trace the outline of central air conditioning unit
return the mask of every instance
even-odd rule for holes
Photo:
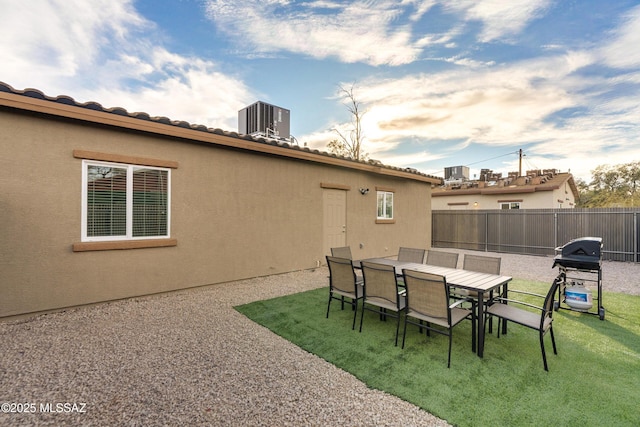
[[[444,177],[446,181],[459,180],[469,180],[469,167],[465,166],[455,166],[453,167],[446,167],[444,173]]]
[[[238,111],[238,133],[277,139],[290,139],[290,110],[259,101]]]

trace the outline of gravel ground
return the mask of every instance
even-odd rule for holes
[[[439,250],[460,253],[458,268],[462,268],[463,254],[467,253],[479,255],[502,257],[501,273],[516,278],[535,280],[551,283],[558,274],[558,269],[553,269],[553,256],[528,256],[512,254],[473,251],[444,248],[433,248]],[[602,285],[603,291],[617,292],[636,295],[640,295],[640,263],[602,261]],[[596,275],[581,275],[587,278],[595,279]],[[587,284],[588,287],[595,289],[596,285]]]
[[[0,323],[0,404],[0,425],[130,425],[249,425],[253,426],[350,425],[445,426],[449,424],[415,406],[382,392],[370,389],[351,375],[287,342],[233,310],[235,305],[326,286],[328,273],[326,267],[172,293],[113,302]],[[503,275],[551,281],[555,275],[551,258],[497,254],[503,258]],[[637,278],[640,274],[640,264],[604,263],[604,290],[638,294]]]

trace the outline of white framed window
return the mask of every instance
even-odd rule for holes
[[[96,241],[133,240],[168,238],[170,234],[170,169],[165,168],[88,160],[82,160],[82,216],[81,239],[86,242]]]
[[[394,194],[393,192],[385,191],[377,191],[377,219],[386,220],[390,220],[394,218],[393,214],[394,212],[393,200]]]
[[[513,209],[520,209],[521,207],[520,202],[504,202],[500,203],[500,208],[504,210]]]

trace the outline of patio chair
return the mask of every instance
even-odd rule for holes
[[[423,264],[425,256],[426,250],[424,249],[410,248],[404,247],[400,247],[398,255],[396,260],[403,262],[407,262]],[[399,286],[404,287],[404,282],[402,277],[399,277],[398,280]]]
[[[502,297],[495,298],[495,303],[489,306],[486,320],[494,316],[498,318],[498,339],[500,336],[500,321],[510,321],[518,324],[538,331],[544,369],[548,372],[548,368],[544,343],[544,335],[549,332],[553,346],[554,354],[557,354],[557,350],[552,325],[553,320],[554,296],[561,280],[560,278],[556,278],[552,284],[546,296],[524,291],[508,290],[508,294],[519,294],[530,295],[545,299],[542,308],[526,302]],[[527,307],[529,306],[529,310],[517,307],[515,305]],[[530,310],[535,308],[535,312]]]
[[[344,246],[346,247],[341,247],[331,248],[331,255],[334,257],[343,258],[347,259],[352,260],[352,254],[350,248],[350,246]]]
[[[330,273],[329,299],[328,304],[326,318],[329,317],[330,306],[333,299],[340,300],[342,304],[342,310],[344,308],[345,297],[349,298],[354,314],[352,325],[352,330],[354,330],[356,321],[358,300],[363,299],[363,281],[357,280],[351,260],[335,257],[327,256],[326,258]]]
[[[476,255],[465,254],[463,260],[463,269],[466,270],[496,275],[500,275],[501,265],[501,258],[497,257],[482,256]],[[479,294],[475,291],[470,291],[465,289],[453,288],[453,296],[470,297],[477,299]],[[486,300],[490,299],[490,295],[484,294],[482,299]]]
[[[501,258],[468,254],[464,254],[463,263],[463,269],[466,270],[490,274],[500,275],[501,267]],[[477,291],[468,290],[459,288],[452,288],[452,297],[457,298],[472,298],[478,301],[478,295]],[[485,304],[493,298],[493,293],[483,293],[483,303]],[[489,332],[491,333],[493,329],[493,319],[491,319],[489,323]],[[497,294],[501,295],[501,289],[499,289]]]
[[[473,271],[499,275],[501,267],[501,258],[497,257],[483,256],[479,255],[465,254],[463,260],[463,269]]]
[[[350,246],[346,246],[344,247],[339,247],[331,248],[331,252],[333,257],[343,258],[346,259],[353,260],[352,255],[350,248]],[[362,281],[363,279],[362,274],[358,271],[356,271],[356,276],[357,280]]]
[[[453,327],[469,317],[472,323],[472,352],[476,350],[476,330],[475,301],[471,299],[460,299],[451,304],[449,299],[450,291],[444,276],[404,269],[403,274],[407,292],[406,294],[407,306],[404,326],[402,348],[404,348],[406,336],[407,323],[413,324],[421,328],[426,328],[428,337],[430,331],[449,336],[448,363],[448,368],[450,367]],[[472,306],[471,310],[458,307],[465,301],[471,302]]]
[[[410,248],[404,247],[400,247],[397,259],[399,261],[405,262],[418,263],[422,264],[424,262],[424,258],[426,250],[424,249]]]
[[[362,261],[362,268],[364,279],[364,290],[363,309],[361,313],[360,328],[360,333],[362,330],[363,321],[365,309],[367,310],[378,313],[383,320],[386,320],[386,315],[397,318],[395,341],[397,347],[401,312],[405,309],[405,290],[398,285],[395,268],[394,266],[364,261]]]
[[[427,253],[426,264],[431,265],[442,267],[453,268],[457,268],[457,264],[459,255],[460,254],[456,253],[430,250]]]

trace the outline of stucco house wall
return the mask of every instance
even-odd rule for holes
[[[351,246],[354,257],[392,256],[400,246],[428,247],[431,240],[431,186],[438,178],[373,163],[355,162],[321,153],[251,140],[231,133],[204,131],[105,111],[86,109],[72,102],[67,104],[29,97],[15,91],[0,91],[0,278],[0,318],[249,278],[317,267],[325,262],[323,243],[323,192],[332,187],[346,192],[346,244]],[[82,159],[94,157],[135,161],[149,159],[171,165],[171,231],[168,239],[153,241],[145,247],[136,243],[81,242]],[[394,190],[394,222],[381,224],[376,222],[376,186]],[[370,188],[370,193],[362,195],[358,188]]]

